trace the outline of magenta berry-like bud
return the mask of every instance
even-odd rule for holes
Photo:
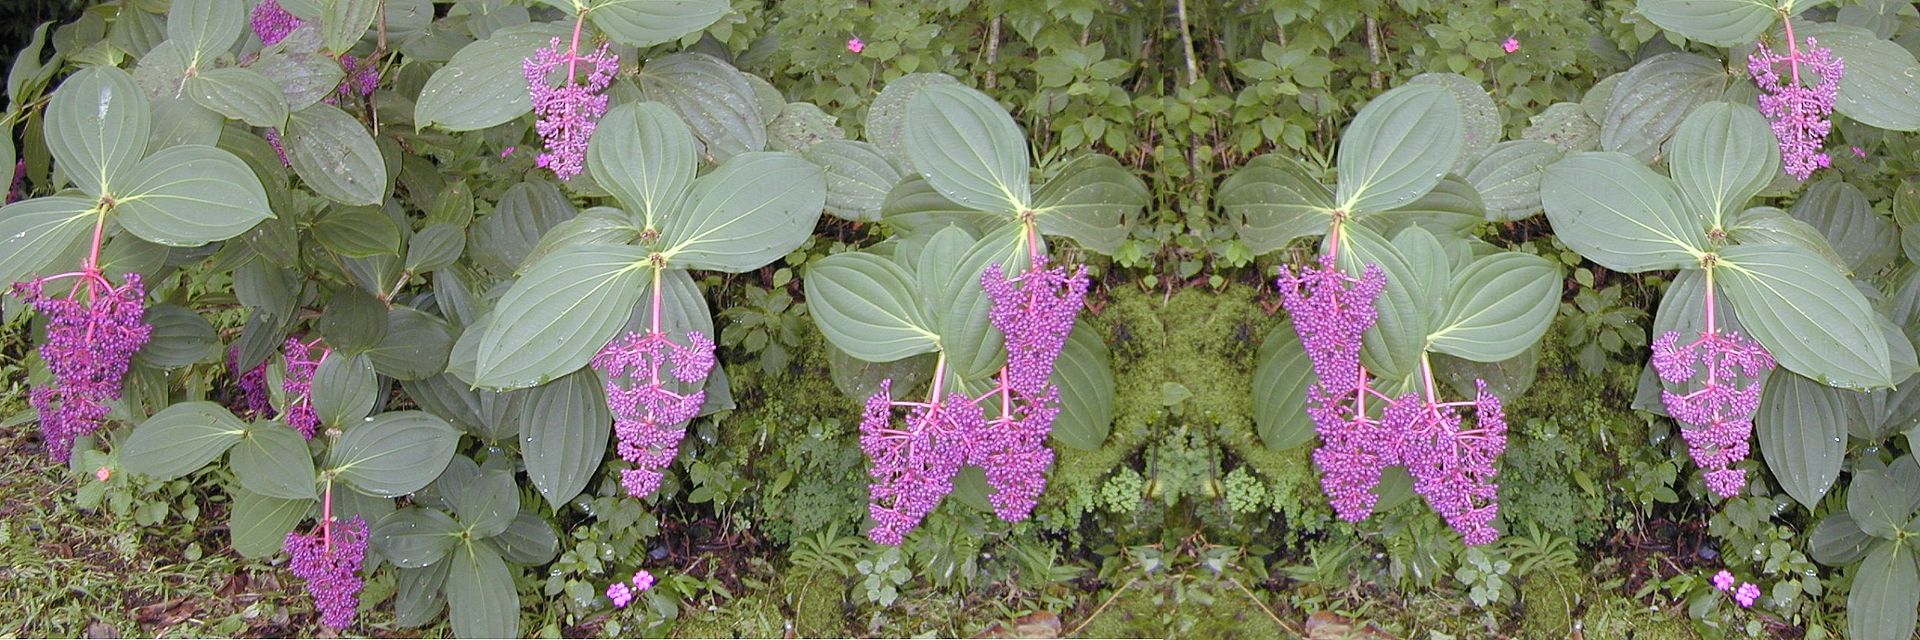
[[[359,515],[341,523],[318,532],[305,534],[290,531],[284,542],[284,548],[291,556],[289,570],[296,576],[306,581],[306,589],[314,599],[316,610],[320,612],[322,624],[335,630],[344,629],[352,624],[359,603],[357,597],[364,583],[358,574],[364,560],[368,541],[368,526]],[[330,531],[331,541],[322,538]]]
[[[1777,54],[1762,42],[1749,57],[1748,68],[1761,92],[1758,100],[1760,111],[1769,118],[1781,152],[1784,171],[1804,181],[1817,169],[1831,166],[1831,157],[1822,150],[1831,129],[1831,117],[1838,94],[1839,84],[1845,73],[1845,60],[1834,56],[1831,49],[1818,47],[1815,39],[1807,38],[1804,46],[1789,41],[1789,54]],[[1801,76],[1803,71],[1812,73],[1818,81],[1810,84]],[[1783,63],[1790,72],[1782,76],[1779,69]]]
[[[589,140],[599,120],[608,109],[608,96],[604,95],[619,67],[619,58],[611,52],[609,44],[603,44],[593,53],[582,55],[576,40],[571,47],[563,48],[560,38],[555,37],[549,47],[537,50],[534,56],[523,61],[523,68],[536,121],[536,130],[545,142],[546,151],[537,157],[537,165],[552,170],[559,179],[568,180],[582,172]],[[553,77],[555,73],[565,74],[556,86]],[[580,68],[588,73],[584,80],[578,77]]]
[[[646,497],[657,491],[664,477],[663,473],[677,455],[678,445],[685,434],[685,423],[697,417],[706,397],[702,385],[715,365],[713,342],[700,332],[689,332],[687,346],[675,343],[663,332],[634,333],[613,340],[593,360],[593,366],[606,376],[605,393],[615,419],[616,453],[636,466],[622,471],[621,484],[632,497]],[[682,384],[693,390],[684,393],[676,391]]]
[[[54,297],[45,294],[46,279],[14,283],[12,292],[48,320],[46,340],[38,350],[53,378],[53,383],[32,389],[28,399],[38,413],[45,442],[53,457],[63,462],[69,460],[75,439],[98,432],[109,412],[109,403],[120,398],[122,384],[134,357],[151,338],[152,326],[145,321],[145,291],[138,273],[129,273],[121,286],[112,287],[95,272],[81,274],[82,282],[69,297]]]

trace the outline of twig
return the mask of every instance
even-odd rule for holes
[[[1105,610],[1119,595],[1129,589],[1138,581],[1139,577],[1134,577],[1111,595],[1088,616],[1066,634],[1065,637],[1077,636],[1082,629]]]
[[[1372,15],[1366,18],[1367,39],[1369,50],[1369,59],[1373,69],[1371,73],[1371,87],[1376,90],[1383,88],[1383,79],[1379,67],[1381,60],[1381,47],[1379,39],[1378,23]]]
[[[1001,35],[1001,18],[996,15],[991,21],[989,27],[989,38],[986,53],[987,70],[984,83],[985,89],[994,89],[996,85],[996,76],[995,67]]]
[[[1197,81],[1198,68],[1195,55],[1187,12],[1185,0],[1175,0],[1176,15],[1179,23],[1181,40],[1183,47],[1187,74],[1186,85],[1191,86]]]
[[[1282,619],[1247,587],[1236,578],[1229,577],[1228,580],[1238,588],[1278,625],[1287,630],[1296,637],[1306,637],[1307,634],[1304,629],[1298,629]]]

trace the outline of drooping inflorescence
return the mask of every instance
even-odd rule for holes
[[[286,364],[282,385],[286,406],[283,413],[286,423],[300,432],[304,438],[310,440],[317,434],[319,419],[312,402],[311,389],[313,377],[320,363],[331,353],[330,349],[322,348],[318,339],[311,342],[303,342],[298,338],[290,338],[283,344],[283,353]]]
[[[121,386],[133,357],[151,338],[152,327],[144,319],[145,291],[138,273],[129,273],[121,286],[113,287],[93,268],[74,274],[81,280],[68,297],[49,296],[44,290],[50,279],[36,279],[13,284],[13,293],[48,320],[47,338],[38,350],[53,378],[52,384],[33,388],[29,400],[38,413],[44,438],[50,453],[63,463],[69,459],[75,439],[97,432],[109,413],[109,403],[121,397]]]
[[[952,481],[967,459],[967,438],[985,427],[984,412],[961,393],[915,407],[901,428],[894,428],[892,416],[894,402],[890,398],[891,381],[883,382],[878,392],[868,399],[861,426],[861,447],[870,460],[870,513],[875,522],[867,536],[876,543],[896,546],[952,491]]]
[[[321,624],[336,630],[343,629],[352,624],[358,605],[358,598],[363,582],[358,573],[363,563],[367,548],[369,527],[364,519],[356,515],[347,521],[309,533],[289,532],[282,546],[290,555],[289,571],[306,582],[306,589],[314,599],[315,609],[321,613]]]
[[[270,46],[279,42],[303,24],[301,20],[282,8],[276,0],[263,0],[253,8],[250,17],[251,29],[264,45]]]
[[[1297,272],[1283,267],[1278,283],[1283,301],[1317,378],[1308,391],[1306,409],[1322,442],[1313,457],[1322,474],[1322,486],[1338,518],[1355,522],[1370,516],[1378,498],[1374,490],[1388,466],[1404,466],[1414,478],[1416,490],[1470,546],[1490,543],[1499,537],[1492,523],[1497,514],[1496,458],[1504,451],[1506,427],[1502,403],[1478,380],[1476,399],[1469,402],[1440,402],[1429,366],[1422,362],[1424,393],[1409,393],[1391,399],[1372,389],[1359,357],[1364,333],[1378,320],[1374,303],[1385,287],[1384,271],[1370,264],[1357,279],[1338,271],[1331,256],[1321,256],[1317,267],[1303,267]],[[1470,405],[1476,410],[1476,427],[1463,429],[1460,409]],[[1386,404],[1374,414],[1365,408],[1369,398]]]
[[[1763,43],[1758,44],[1748,60],[1748,68],[1761,91],[1758,101],[1761,112],[1769,118],[1780,147],[1784,170],[1802,181],[1816,170],[1830,165],[1831,157],[1823,151],[1825,140],[1831,130],[1831,116],[1838,93],[1839,84],[1845,72],[1845,60],[1834,56],[1831,49],[1818,47],[1815,38],[1806,38],[1804,47],[1793,40],[1789,26],[1788,54],[1778,54]],[[1818,84],[1807,85],[1801,78],[1803,68],[1818,77]],[[1778,71],[1781,64],[1788,65],[1789,72],[1784,78]]]
[[[1763,376],[1775,366],[1772,356],[1763,346],[1735,332],[1723,333],[1710,326],[1693,341],[1681,346],[1679,331],[1669,331],[1654,342],[1651,363],[1661,379],[1671,384],[1683,384],[1698,380],[1698,387],[1690,392],[1662,391],[1662,400],[1668,411],[1682,426],[1681,434],[1689,445],[1689,454],[1704,471],[1707,486],[1720,497],[1738,496],[1746,481],[1746,470],[1731,467],[1747,457],[1754,418],[1760,401]]]
[[[982,276],[981,283],[992,305],[989,315],[992,325],[1004,335],[1007,354],[1006,383],[1014,391],[1031,395],[1043,393],[1076,318],[1082,308],[1089,283],[1084,265],[1070,275],[1064,266],[1047,269],[1047,256],[1037,255],[1028,271],[1011,280],[1005,277],[999,264],[990,265]]]
[[[685,432],[684,424],[697,416],[706,396],[702,386],[715,364],[713,342],[701,332],[688,332],[688,345],[676,344],[662,331],[633,332],[608,344],[593,360],[593,366],[606,376],[605,393],[615,419],[616,448],[621,457],[633,463],[636,467],[622,472],[622,486],[634,497],[647,497],[660,487],[664,469],[672,463]],[[675,380],[695,389],[684,394],[673,391]],[[671,367],[671,380],[662,371]]]
[[[620,64],[618,57],[610,51],[610,43],[604,43],[591,54],[581,54],[577,29],[571,45],[564,47],[560,38],[555,37],[548,47],[537,50],[534,56],[523,61],[523,71],[528,84],[533,111],[536,115],[536,130],[545,142],[545,150],[537,159],[537,165],[551,170],[562,180],[571,179],[582,171],[588,142],[598,122],[608,109],[608,97],[604,94]],[[588,67],[585,80],[579,77],[580,66]],[[557,86],[552,78],[556,72],[563,73]]]

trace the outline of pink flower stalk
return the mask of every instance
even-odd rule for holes
[[[94,266],[70,275],[81,279],[68,297],[52,297],[42,290],[51,277],[15,283],[11,291],[48,320],[47,340],[38,351],[54,377],[53,384],[32,389],[29,402],[37,410],[49,452],[59,461],[68,461],[76,438],[96,433],[109,414],[109,403],[120,398],[122,384],[134,355],[150,340],[152,328],[144,319],[144,290],[139,273],[128,273],[122,286],[113,287]]]
[[[1755,585],[1751,583],[1742,583],[1737,591],[1733,591],[1733,599],[1743,608],[1750,608],[1757,600],[1761,594],[1759,588]]]
[[[1774,367],[1774,360],[1763,346],[1735,332],[1723,334],[1712,328],[1712,321],[1696,340],[1683,346],[1677,344],[1679,332],[1670,330],[1653,344],[1652,366],[1665,382],[1678,385],[1699,379],[1699,388],[1689,393],[1662,391],[1662,400],[1671,415],[1682,424],[1682,434],[1689,445],[1689,454],[1704,471],[1707,485],[1717,495],[1728,498],[1739,494],[1746,482],[1746,471],[1731,466],[1747,457],[1754,416],[1760,401],[1762,376]]]
[[[253,31],[263,44],[270,46],[277,43],[303,24],[301,20],[284,10],[276,0],[262,0],[251,12],[251,26]]]
[[[265,138],[277,155],[283,166],[290,166],[290,160],[283,145],[282,137],[279,129],[265,129],[264,136]]]
[[[625,608],[630,602],[633,596],[633,593],[626,583],[613,583],[607,587],[606,594],[615,608]]]
[[[320,532],[304,534],[289,532],[282,547],[290,554],[289,571],[307,582],[306,589],[315,601],[315,607],[321,614],[322,624],[337,631],[350,626],[356,614],[358,598],[363,582],[358,573],[364,560],[368,539],[368,524],[358,515],[337,526],[322,528]]]
[[[1415,480],[1415,489],[1450,526],[1461,533],[1467,545],[1491,544],[1499,535],[1492,523],[1498,511],[1495,461],[1506,446],[1506,428],[1501,401],[1487,391],[1484,381],[1476,381],[1477,398],[1470,403],[1442,403],[1434,400],[1432,382],[1427,382],[1429,394],[1425,401],[1410,393],[1386,408],[1380,421],[1382,430],[1391,435],[1397,446],[1388,445],[1388,462],[1405,465]],[[1462,429],[1458,407],[1473,405],[1478,425],[1473,429]]]
[[[263,361],[249,370],[240,371],[238,361],[240,354],[239,346],[229,349],[227,362],[229,373],[235,380],[242,393],[240,400],[242,413],[256,417],[270,417],[274,415],[268,388],[267,363]]]
[[[1735,577],[1728,571],[1723,569],[1712,578],[1712,582],[1715,588],[1720,591],[1728,591],[1734,588],[1736,581]]]
[[[655,583],[655,578],[648,570],[640,570],[633,576],[632,581],[635,590],[641,592],[649,590]]]
[[[1831,116],[1837,96],[1838,85],[1845,72],[1845,61],[1832,55],[1832,49],[1818,47],[1815,39],[1807,38],[1804,48],[1794,39],[1792,25],[1787,25],[1788,53],[1780,56],[1761,42],[1749,58],[1749,70],[1760,89],[1759,108],[1770,120],[1781,150],[1784,170],[1803,181],[1817,169],[1830,166],[1831,158],[1821,149],[1831,129]],[[1819,77],[1819,83],[1808,87],[1801,76],[1803,66]],[[1783,79],[1776,68],[1784,62],[1792,71]]]
[[[1004,335],[1008,356],[1006,374],[1008,386],[1015,391],[1030,395],[1042,395],[1053,371],[1055,362],[1072,330],[1075,318],[1083,306],[1089,283],[1084,265],[1069,276],[1065,267],[1047,268],[1047,257],[1043,254],[1034,256],[1030,270],[1009,281],[998,264],[989,266],[981,278],[981,283],[991,303],[989,317],[992,325]]]
[[[537,165],[551,170],[563,181],[581,173],[588,142],[599,120],[608,109],[608,98],[604,93],[620,65],[618,57],[610,52],[610,44],[603,43],[592,55],[580,55],[579,28],[577,24],[572,44],[563,50],[560,38],[554,38],[549,47],[536,50],[534,57],[524,60],[523,67],[536,119],[536,130],[545,142],[546,151],[537,158]],[[578,78],[579,62],[592,66],[584,82]],[[564,69],[559,87],[552,84],[552,75]]]
[[[877,544],[896,546],[952,491],[952,480],[966,460],[966,438],[984,429],[984,412],[962,393],[940,399],[937,381],[934,401],[916,406],[902,429],[892,427],[891,380],[883,382],[879,391],[868,399],[861,426],[861,447],[870,460],[870,513],[876,523],[867,536]],[[943,367],[936,367],[936,380],[944,374]]]
[[[697,416],[706,396],[702,385],[715,365],[713,341],[700,332],[689,332],[686,347],[675,343],[657,329],[646,334],[633,332],[608,344],[593,360],[593,366],[606,375],[605,392],[614,416],[618,453],[636,467],[622,472],[622,485],[633,497],[645,497],[657,491],[664,477],[663,471],[677,457],[677,447],[685,433],[684,424]],[[696,390],[681,394],[668,387],[676,382]],[[672,380],[662,374],[670,364]]]
[[[310,343],[303,342],[298,338],[290,338],[283,344],[283,353],[286,363],[282,387],[286,400],[284,415],[285,422],[300,432],[304,438],[311,440],[318,431],[319,419],[312,403],[311,392],[312,379],[320,363],[331,354],[330,349],[319,347],[321,341],[317,339]]]
[[[1507,54],[1512,54],[1516,52],[1521,48],[1520,41],[1515,37],[1510,37],[1502,43],[1502,50]]]
[[[1385,273],[1377,266],[1370,264],[1357,280],[1339,271],[1331,254],[1320,257],[1318,267],[1301,267],[1298,272],[1283,267],[1278,280],[1283,306],[1288,310],[1317,379],[1310,390],[1307,410],[1323,443],[1313,456],[1322,473],[1322,486],[1339,518],[1356,522],[1370,516],[1377,497],[1372,493],[1385,463],[1377,445],[1383,436],[1379,424],[1365,413],[1364,373],[1359,358],[1363,334],[1378,319],[1374,302],[1385,287]]]
[[[846,44],[847,50],[853,53],[858,54],[862,53],[866,45],[860,38],[855,37],[848,40]]]

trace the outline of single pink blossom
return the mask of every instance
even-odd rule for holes
[[[96,471],[95,476],[99,482],[107,482],[111,476],[111,469],[106,466],[102,466]]]
[[[1857,158],[1865,158],[1867,154],[1860,146],[1854,146],[1850,148],[1852,152]]]
[[[640,570],[632,577],[632,583],[636,590],[644,592],[650,589],[655,584],[656,580],[654,576],[648,571],[644,570]]]
[[[1516,53],[1520,48],[1520,41],[1515,37],[1510,37],[1502,43],[1502,49],[1508,54]]]
[[[866,45],[860,38],[854,37],[847,41],[846,46],[849,51],[856,54],[862,53]]]
[[[1738,589],[1733,595],[1734,600],[1743,608],[1749,608],[1755,603],[1761,594],[1759,588],[1755,585],[1751,583],[1742,583]]]
[[[632,591],[626,583],[614,583],[607,587],[606,594],[616,608],[625,608],[630,602],[633,595]]]
[[[1728,591],[1734,588],[1736,581],[1735,577],[1728,571],[1723,569],[1712,578],[1712,582],[1716,589],[1720,591]]]
[[[506,158],[510,156],[517,150],[517,146],[509,146],[503,149],[499,155],[502,158]]]

